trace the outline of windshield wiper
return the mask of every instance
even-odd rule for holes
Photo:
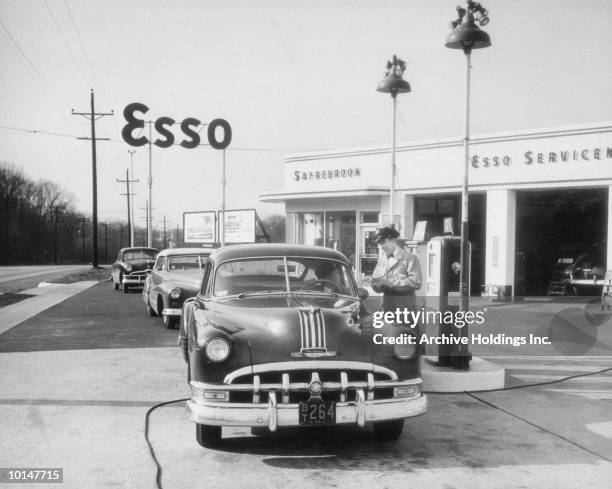
[[[240,293],[235,295],[235,297],[240,298],[242,298],[250,296],[271,295],[283,295],[287,294],[287,292],[278,290],[279,291],[265,290],[267,291],[250,292],[246,292]]]
[[[307,290],[299,291],[301,290],[297,290],[295,291],[291,291],[291,293],[298,295],[306,295],[327,296],[331,296],[335,298],[336,298],[340,295],[338,293],[334,292],[313,291]]]

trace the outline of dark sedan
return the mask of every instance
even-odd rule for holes
[[[357,288],[349,263],[344,255],[328,248],[293,245],[257,244],[225,247],[212,253],[206,264],[201,292],[185,302],[178,341],[186,361],[191,398],[187,403],[189,418],[196,423],[196,439],[202,446],[213,447],[221,442],[222,426],[244,426],[267,428],[271,431],[284,426],[307,427],[338,424],[373,425],[375,433],[383,440],[396,440],[401,434],[405,418],[423,414],[427,408],[426,396],[422,393],[418,349],[415,344],[394,344],[381,339],[414,333],[409,328],[388,324],[375,328],[371,314],[363,307],[367,292]]]
[[[165,327],[171,329],[178,326],[182,311],[182,307],[185,300],[196,295],[200,288],[205,262],[211,251],[200,248],[173,248],[164,250],[159,253],[155,264],[143,287],[143,300],[146,304],[147,312],[152,316],[162,316]]]
[[[137,247],[130,247],[121,249],[112,267],[111,276],[115,291],[122,287],[124,293],[128,292],[130,287],[143,285],[148,274],[155,262],[156,256],[159,250],[153,248]]]

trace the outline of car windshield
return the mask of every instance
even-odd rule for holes
[[[179,256],[169,256],[169,262],[168,269],[171,271],[175,271],[195,269],[202,269],[205,261],[206,257],[205,255],[181,255]]]
[[[217,297],[232,296],[239,294],[261,294],[294,292],[308,294],[335,294],[355,297],[357,294],[350,270],[342,262],[318,258],[290,257],[276,257],[241,260],[235,260],[223,263],[217,267],[214,282],[213,295]]]
[[[153,250],[132,250],[123,252],[123,261],[146,260],[154,260],[156,256],[157,252]]]

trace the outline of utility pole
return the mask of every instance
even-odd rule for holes
[[[148,209],[147,216],[147,235],[148,247],[152,247],[152,182],[152,127],[153,121],[146,121],[149,126],[149,132],[148,143],[149,151],[148,186],[148,196],[147,205]]]
[[[85,217],[81,217],[80,220],[81,220],[82,228],[82,262],[86,264],[85,251],[86,229],[85,224],[89,219]]]
[[[147,200],[144,208],[140,208],[141,210],[145,210],[145,216],[140,218],[145,219],[146,223],[146,227],[147,245],[148,247],[152,247],[152,232],[150,226],[149,228],[150,221],[150,217],[149,210],[150,208],[148,200]]]
[[[135,224],[134,209],[134,198],[133,185],[132,187],[132,193],[130,198],[131,208],[131,226],[129,231],[130,233],[130,246],[134,246],[135,240],[135,232],[134,228]],[[138,182],[138,179],[134,180],[133,158],[136,151],[135,149],[128,150],[128,154],[130,154],[130,177],[134,182]]]
[[[167,234],[166,225],[167,221],[166,216],[165,214],[163,217],[163,239],[164,249],[168,248],[167,247]]]
[[[103,226],[105,230],[104,244],[104,248],[105,264],[109,263],[108,262],[108,256],[107,251],[108,251],[107,247],[108,237],[108,229],[110,225],[107,223],[101,223],[101,226]]]
[[[63,210],[64,210],[65,206],[53,206],[54,214],[54,264],[57,264],[57,259],[58,239],[58,211]]]
[[[127,208],[128,222],[128,226],[130,230],[130,246],[134,246],[133,243],[133,226],[131,218],[131,198],[130,187],[130,183],[134,182],[138,182],[138,180],[131,180],[129,177],[129,172],[126,168],[126,180],[115,179],[119,183],[126,183],[127,190],[125,194],[119,194],[127,196]]]
[[[71,115],[80,115],[91,121],[91,137],[82,137],[76,138],[82,140],[92,140],[92,175],[93,197],[93,210],[92,214],[93,228],[93,259],[92,264],[93,268],[98,268],[98,258],[97,215],[97,173],[96,150],[96,140],[110,140],[110,138],[96,138],[95,127],[95,121],[105,116],[110,116],[114,115],[113,110],[109,113],[96,113],[94,103],[94,92],[92,88],[90,96],[90,112],[76,112],[72,108]]]

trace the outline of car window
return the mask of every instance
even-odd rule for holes
[[[157,252],[153,250],[130,250],[123,253],[123,261],[144,260],[151,260],[155,258]]]
[[[165,256],[162,256],[158,257],[157,261],[154,267],[156,271],[162,271],[164,268],[166,261],[167,257]]]
[[[170,271],[181,270],[195,269],[199,269],[203,268],[205,257],[202,255],[182,255],[178,256],[173,256],[169,257],[169,263],[168,268]]]
[[[238,260],[224,263],[217,267],[214,280],[214,288],[213,295],[219,297],[228,296],[245,293],[287,292],[287,285],[290,291],[307,291],[325,293],[334,293],[355,296],[356,292],[352,276],[347,266],[340,262],[323,259],[298,257],[294,258],[288,257],[286,261],[282,258],[269,258]]]

